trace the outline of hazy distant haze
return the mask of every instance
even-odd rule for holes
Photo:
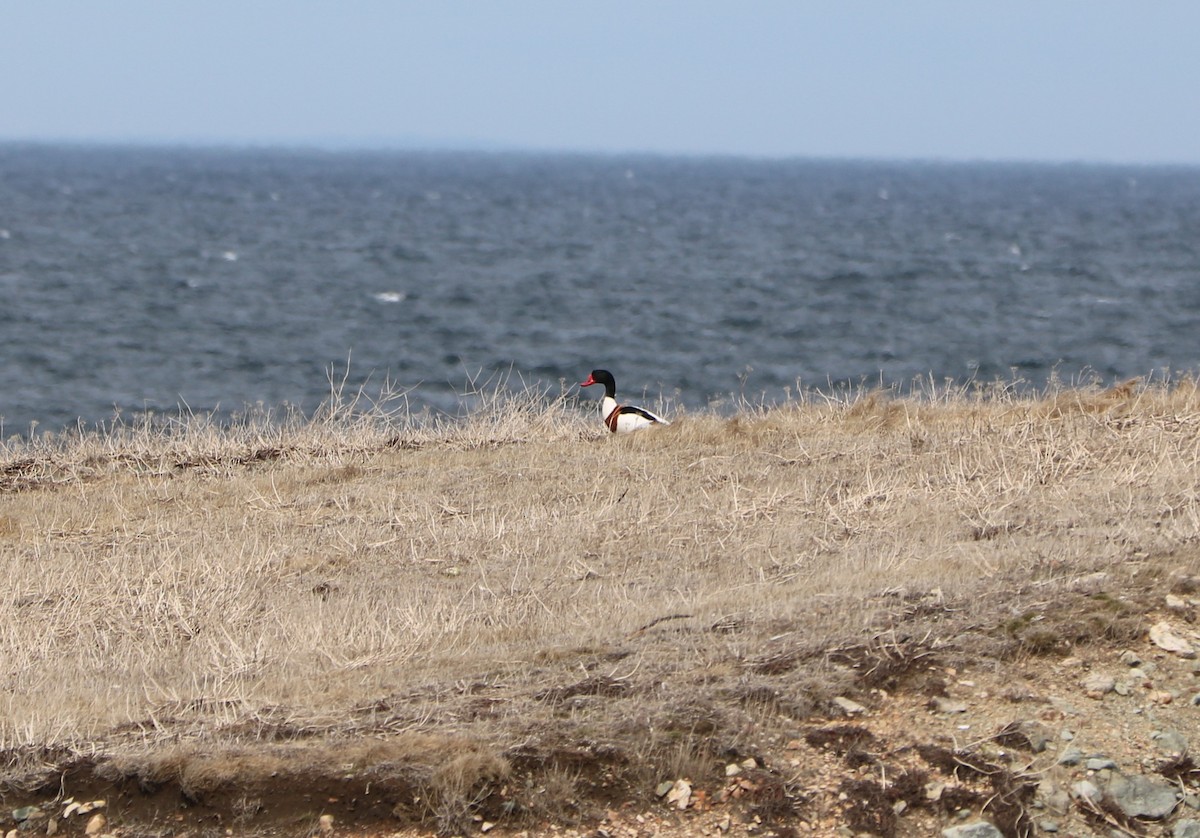
[[[0,140],[278,145],[463,147],[772,156],[1053,160],[1200,163],[1200,48],[1200,4],[1178,0],[1148,4],[1097,2],[974,4],[926,0],[909,3],[766,2],[749,5],[619,1],[589,6],[534,0],[489,4],[453,2],[211,2],[189,6],[138,0],[90,3],[7,3],[0,38],[0,74],[6,84],[0,116]]]

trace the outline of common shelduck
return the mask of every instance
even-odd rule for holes
[[[605,370],[593,370],[585,381],[580,383],[581,388],[599,384],[605,387],[605,394],[600,404],[600,413],[607,428],[614,433],[627,433],[657,424],[670,425],[667,420],[643,408],[636,406],[619,404],[615,397],[615,380],[612,374]]]

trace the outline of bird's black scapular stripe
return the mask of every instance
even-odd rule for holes
[[[639,415],[655,423],[661,422],[661,418],[642,408],[635,406],[622,406],[620,409],[620,413],[630,413]]]

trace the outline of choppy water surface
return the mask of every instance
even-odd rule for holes
[[[414,386],[412,403],[452,411],[469,377],[512,369],[531,382],[579,381],[594,365],[610,368],[629,395],[660,391],[691,407],[732,392],[780,397],[788,387],[841,381],[1021,377],[1036,385],[1055,369],[1065,379],[1089,369],[1103,379],[1200,368],[1200,169],[978,164],[974,165],[562,156],[107,149],[0,146],[0,407],[4,434],[112,417],[114,411],[239,409],[246,404],[317,406],[328,391],[327,368],[351,365],[351,380]]]

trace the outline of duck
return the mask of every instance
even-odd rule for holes
[[[606,427],[613,433],[627,433],[656,425],[670,425],[669,421],[648,410],[638,406],[618,404],[615,397],[616,389],[614,376],[607,370],[597,369],[592,371],[586,380],[581,382],[579,386],[584,387],[602,384],[606,393],[600,403],[600,413]]]

